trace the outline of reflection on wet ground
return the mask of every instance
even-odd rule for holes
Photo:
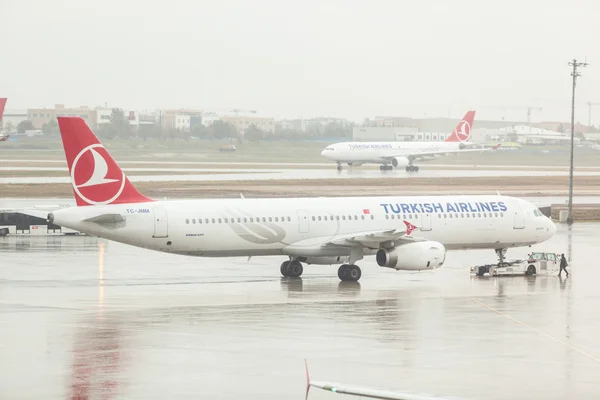
[[[597,290],[600,224],[577,224],[570,228],[560,225],[556,237],[538,247],[509,250],[508,257],[522,257],[532,250],[565,252],[571,261],[572,276],[560,278],[555,276],[487,278],[470,277],[469,266],[494,261],[493,251],[450,252],[445,267],[435,272],[408,273],[380,269],[371,257],[362,261],[363,276],[359,284],[340,284],[334,267],[308,266],[302,279],[279,278],[280,258],[197,259],[152,252],[90,237],[0,237],[0,391],[2,398],[87,399],[238,398],[261,399],[297,399],[304,395],[304,358],[308,359],[313,378],[381,388],[432,393],[464,399],[542,399],[595,398],[600,391],[600,321],[596,311],[600,306]],[[336,394],[313,391],[311,399],[334,399]]]

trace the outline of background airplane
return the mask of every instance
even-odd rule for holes
[[[394,168],[403,168],[407,171],[418,171],[420,167],[413,165],[414,159],[450,153],[473,151],[485,151],[485,149],[468,149],[468,142],[475,114],[475,111],[468,111],[449,137],[442,141],[420,141],[405,142],[401,141],[391,142],[344,142],[336,143],[326,147],[321,154],[325,157],[338,163],[338,171],[342,169],[342,162],[352,166],[359,166],[365,163],[374,163],[381,164],[380,170],[390,170]]]
[[[363,273],[355,263],[366,255],[375,255],[378,266],[400,270],[432,270],[443,266],[447,249],[496,249],[502,261],[502,249],[535,244],[550,238],[555,232],[555,225],[532,204],[521,199],[503,196],[438,196],[319,198],[210,199],[155,201],[141,195],[80,117],[57,117],[77,206],[54,211],[46,215],[50,222],[85,233],[131,245],[175,254],[209,257],[258,256],[286,256],[290,259],[281,264],[280,271],[285,277],[298,277],[304,272],[302,263],[328,265],[339,263],[338,276],[342,281],[358,281]]]

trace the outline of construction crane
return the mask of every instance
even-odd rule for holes
[[[484,108],[499,109],[503,111],[510,109],[526,109],[527,111],[527,122],[530,123],[531,121],[531,111],[534,110],[541,111],[543,107],[535,106],[485,106],[487,107],[482,107]]]
[[[600,102],[592,102],[588,101],[587,103],[588,105],[588,126],[592,127],[591,120],[591,116],[592,106],[599,105],[600,105]]]

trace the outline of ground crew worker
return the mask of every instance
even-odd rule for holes
[[[559,275],[560,277],[563,270],[565,271],[567,276],[569,275],[569,273],[566,269],[566,268],[568,264],[564,254],[565,253],[561,254],[560,268],[558,276]]]

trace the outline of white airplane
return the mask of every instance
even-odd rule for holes
[[[52,223],[99,237],[131,245],[174,254],[209,257],[258,256],[286,256],[290,259],[282,263],[280,269],[283,276],[298,277],[304,272],[302,263],[327,265],[341,263],[337,274],[342,281],[359,281],[362,271],[355,263],[366,255],[376,255],[378,266],[402,270],[432,270],[443,266],[447,249],[496,249],[502,261],[505,248],[531,245],[547,240],[555,233],[555,225],[532,204],[521,199],[496,195],[470,196],[366,197],[332,198],[208,199],[154,201],[139,193],[83,120],[77,117],[57,117],[77,206],[50,212],[46,217]]]
[[[468,111],[449,137],[442,141],[430,141],[408,142],[399,141],[393,142],[340,142],[328,146],[322,151],[321,155],[336,162],[338,171],[342,169],[341,163],[346,163],[351,166],[359,166],[365,163],[374,163],[381,164],[380,170],[390,170],[396,168],[403,168],[407,171],[418,171],[420,167],[413,165],[414,159],[451,153],[474,151],[486,151],[482,149],[467,149],[472,125],[476,111]],[[494,149],[500,146],[495,146]]]

